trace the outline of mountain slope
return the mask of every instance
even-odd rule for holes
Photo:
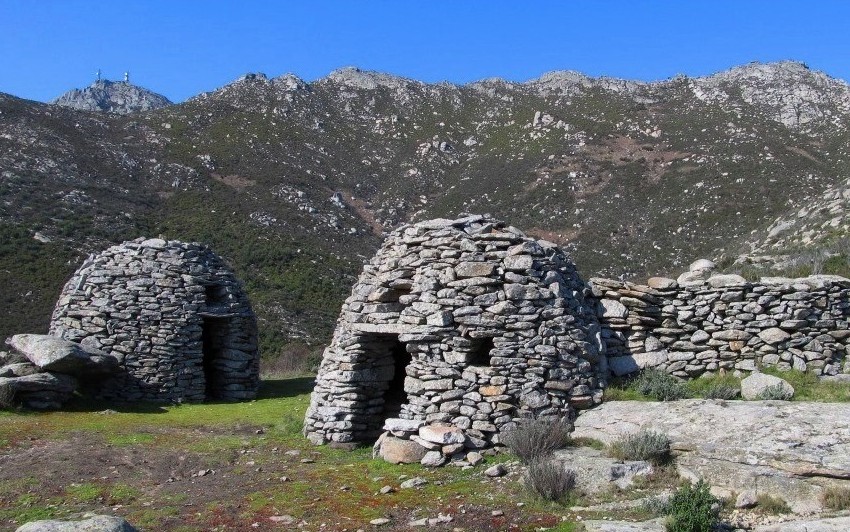
[[[1,334],[40,328],[64,278],[81,255],[120,240],[146,234],[205,241],[230,260],[247,285],[261,320],[261,334],[267,353],[292,338],[326,341],[340,304],[361,265],[377,247],[382,233],[405,221],[486,211],[534,235],[565,245],[584,275],[633,276],[677,272],[696,257],[734,258],[752,248],[774,222],[840,188],[850,174],[847,155],[850,94],[847,84],[793,62],[748,65],[705,78],[679,77],[655,83],[590,78],[574,72],[554,72],[522,84],[492,78],[468,85],[432,84],[347,67],[309,84],[291,74],[272,79],[254,74],[175,106],[123,116],[86,113],[0,96],[0,228],[14,242],[0,259],[11,287],[3,302]],[[33,249],[25,269],[16,258],[17,249]],[[23,306],[39,310],[24,318],[16,310]]]

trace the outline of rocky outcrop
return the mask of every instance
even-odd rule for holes
[[[574,438],[587,437],[609,443],[626,434],[634,433],[644,428],[664,433],[671,438],[676,467],[684,477],[694,480],[701,478],[713,485],[738,494],[749,489],[757,494],[765,493],[785,500],[796,513],[809,513],[821,510],[821,494],[829,487],[850,487],[850,404],[808,403],[773,401],[746,401],[684,400],[660,403],[621,401],[610,402],[581,413],[575,423]]]
[[[364,270],[343,307],[333,340],[324,355],[305,420],[305,433],[314,443],[341,442],[376,439],[383,431],[390,433],[376,451],[379,455],[396,456],[400,440],[408,440],[425,450],[463,461],[467,453],[499,442],[499,432],[515,427],[518,417],[572,418],[574,411],[600,402],[603,368],[598,324],[588,288],[576,273],[575,267],[553,243],[531,239],[518,230],[486,216],[469,216],[454,220],[437,219],[405,226],[392,233]],[[425,458],[405,448],[404,456]]]
[[[103,515],[95,515],[85,519],[76,521],[47,520],[33,521],[25,524],[18,528],[15,532],[137,532],[137,529],[124,519],[120,517]]]
[[[117,369],[123,357],[62,339],[56,336],[32,334],[13,335],[7,342],[10,347],[23,355],[34,365],[44,371],[50,371],[80,376],[85,375],[111,373]]]
[[[794,388],[786,381],[780,378],[758,372],[754,372],[741,381],[741,396],[746,400],[776,399],[789,400],[794,396]]]
[[[166,97],[128,82],[117,82],[106,80],[97,80],[89,87],[82,89],[74,89],[65,93],[51,102],[56,105],[87,111],[99,111],[117,114],[127,114],[159,109],[173,104]]]
[[[751,283],[737,276],[712,274],[708,264],[696,261],[681,284],[675,281],[654,278],[650,286],[598,278],[591,279],[595,296],[599,298],[598,310],[609,365],[614,375],[625,375],[646,368],[657,368],[682,378],[691,378],[721,370],[749,372],[763,366],[815,372],[824,376],[850,372],[845,360],[850,349],[848,324],[850,317],[850,280],[835,276],[815,276],[800,279],[764,278],[759,282]]]
[[[97,255],[90,256],[65,285],[52,317],[50,333],[121,358],[120,370],[101,383],[99,397],[123,401],[151,401],[156,402],[251,399],[255,397],[259,384],[259,359],[256,318],[241,284],[221,258],[201,244],[140,238],[108,249]]]
[[[77,377],[84,379],[104,376],[118,370],[121,358],[55,336],[30,334],[21,334],[9,338],[6,342],[13,350],[13,354],[0,358],[0,387],[0,397],[4,406],[21,405],[36,409],[58,409],[70,398],[80,385]]]

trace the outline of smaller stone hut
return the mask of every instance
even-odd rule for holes
[[[104,399],[160,402],[249,399],[255,397],[259,384],[259,359],[256,318],[241,284],[220,257],[201,244],[157,239],[137,239],[110,248],[99,254],[90,256],[65,285],[52,317],[51,334],[119,355],[123,358],[120,370],[100,384],[99,395]]]
[[[576,410],[600,402],[605,368],[598,322],[588,286],[580,279],[573,264],[553,243],[531,239],[518,230],[486,216],[470,216],[454,220],[438,219],[405,226],[393,232],[361,274],[342,310],[332,342],[325,352],[305,422],[305,435],[315,443],[373,441],[387,429],[395,438],[407,439],[432,449],[441,447],[421,439],[422,430],[434,426],[453,429],[456,439],[478,449],[498,442],[499,432],[515,427],[517,419],[535,417],[572,418]]]

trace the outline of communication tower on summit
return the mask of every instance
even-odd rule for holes
[[[101,69],[98,69],[96,72],[96,79],[97,81],[101,81]]]
[[[125,71],[124,74],[124,81],[125,83],[129,83],[129,71]]]

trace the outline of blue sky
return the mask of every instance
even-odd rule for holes
[[[678,1],[442,1],[326,1],[114,0],[0,0],[0,91],[45,102],[70,88],[88,86],[99,67],[107,79],[118,79],[129,69],[132,81],[178,101],[218,87],[247,72],[263,72],[273,77],[290,71],[309,81],[322,77],[338,67],[352,65],[432,82],[444,80],[461,83],[494,76],[522,82],[552,70],[577,70],[588,74],[647,80],[665,79],[677,74],[704,75],[752,61],[799,60],[840,79],[850,80],[850,1],[720,0],[698,2]]]

